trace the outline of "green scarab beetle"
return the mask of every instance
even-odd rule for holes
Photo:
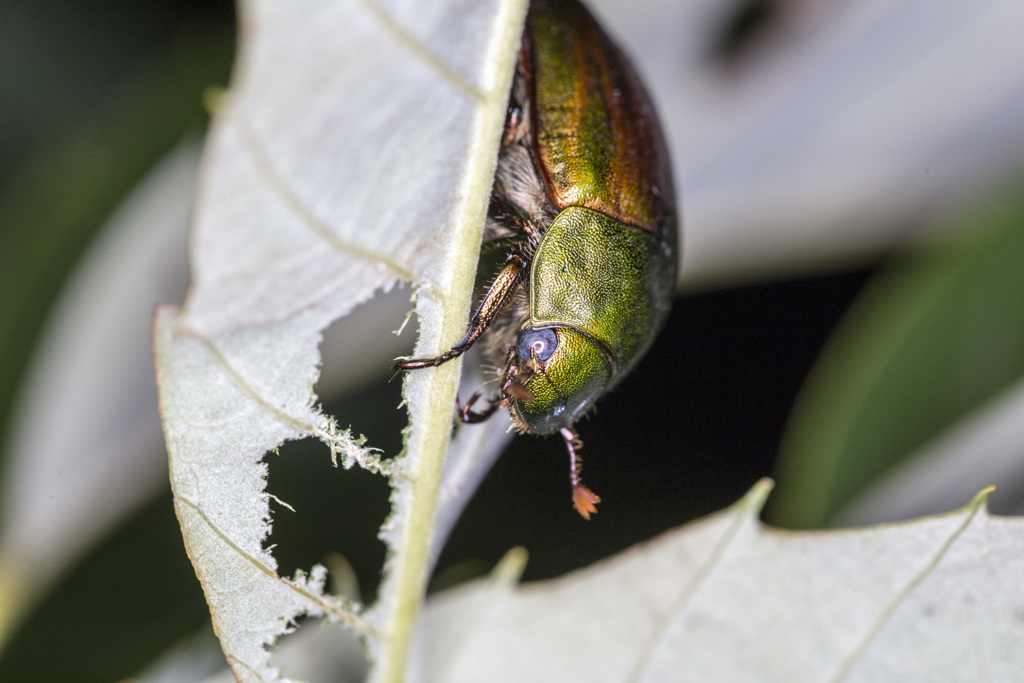
[[[670,309],[677,262],[678,237],[674,187],[665,142],[649,97],[627,59],[576,0],[533,0],[528,13],[493,186],[484,242],[507,250],[505,262],[472,318],[466,335],[448,352],[436,358],[398,362],[395,369],[406,370],[437,366],[462,354],[484,335],[484,360],[502,368],[498,392],[484,411],[473,412],[478,393],[456,411],[464,423],[488,418],[500,406],[507,407],[519,432],[539,435],[562,434],[569,452],[574,506],[587,519],[600,499],[580,482],[579,440],[573,426],[602,395],[621,381],[649,348]]]

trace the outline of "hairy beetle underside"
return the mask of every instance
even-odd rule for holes
[[[530,127],[530,105],[523,63],[520,59],[516,69],[495,176],[483,241],[485,250],[508,244],[521,255],[526,265],[530,264],[541,236],[557,212],[545,193],[542,179],[534,161],[533,136]],[[498,381],[503,375],[509,348],[515,346],[518,334],[529,323],[529,280],[524,278],[501,316],[492,323],[482,343],[482,355],[485,365],[496,368]],[[516,428],[522,433],[529,430],[517,421]]]

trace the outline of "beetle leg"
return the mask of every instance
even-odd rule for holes
[[[520,254],[511,254],[508,258],[505,266],[498,274],[470,322],[470,326],[464,337],[447,352],[434,358],[403,361],[398,362],[393,366],[395,370],[408,370],[438,366],[465,353],[472,345],[500,315],[513,296],[524,275],[525,261]]]
[[[599,497],[582,484],[580,477],[582,462],[576,451],[582,447],[582,443],[576,433],[570,427],[561,428],[560,432],[564,439],[570,456],[570,479],[573,490],[573,502],[576,509],[583,518],[589,520],[591,514],[597,512],[596,506],[600,501]]]
[[[532,239],[538,239],[538,230],[530,221],[526,213],[506,197],[496,194],[491,197],[488,209],[488,217],[523,235]]]
[[[483,421],[490,417],[506,400],[510,395],[528,402],[534,400],[533,394],[515,381],[518,369],[514,362],[516,355],[515,347],[510,347],[507,355],[506,364],[502,385],[497,396],[489,399],[490,406],[481,412],[476,412],[470,409],[481,396],[479,393],[474,393],[465,405],[461,404],[460,400],[456,396],[456,409],[460,420],[464,423],[475,423]]]
[[[474,393],[463,407],[460,401],[456,396],[456,409],[460,421],[464,423],[476,423],[481,422],[489,418],[501,405],[501,400],[490,399],[490,404],[487,408],[480,412],[473,411],[472,407],[481,395],[478,393]]]
[[[513,143],[516,139],[519,133],[519,129],[522,125],[523,119],[523,111],[521,107],[517,105],[510,104],[507,109],[506,119],[502,144],[503,148]]]

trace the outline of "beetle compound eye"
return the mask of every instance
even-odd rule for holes
[[[554,353],[558,344],[557,333],[552,329],[548,328],[540,329],[528,328],[520,331],[516,347],[516,353],[522,359],[526,360],[535,355],[538,360],[545,361]]]

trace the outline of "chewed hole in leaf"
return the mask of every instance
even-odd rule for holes
[[[388,480],[357,465],[345,469],[343,452],[338,454],[338,467],[333,467],[328,447],[314,439],[287,442],[274,454],[267,454],[269,492],[274,529],[269,541],[283,577],[322,563],[330,568],[329,556],[341,552],[353,568],[361,594],[355,597],[364,604],[371,604],[375,598],[386,548],[376,535],[390,510]],[[414,328],[395,336],[410,307],[410,290],[399,288],[375,297],[326,329],[321,346],[324,360],[317,394],[322,398],[322,411],[335,419],[339,431],[349,431],[352,440],[361,441],[386,463],[399,454],[402,448],[401,432],[407,421],[406,410],[397,408],[402,401],[400,381],[389,382],[393,359],[401,347],[414,344]]]
[[[358,388],[390,383],[401,388],[398,380],[388,382],[394,373],[391,369],[396,357],[410,352],[415,343],[417,326],[411,323],[403,326],[413,305],[411,287],[397,287],[387,292],[380,293],[328,327],[324,332],[320,348],[323,360],[321,374],[316,390],[321,399],[329,400]],[[341,426],[346,427],[349,421],[344,414],[332,413],[336,415]],[[401,334],[394,334],[401,328]]]
[[[390,510],[388,481],[384,476],[367,471],[357,465],[348,469],[332,466],[328,449],[316,440],[306,439],[284,444],[277,455],[271,454],[266,457],[269,468],[269,492],[293,507],[294,512],[271,498],[271,507],[274,514],[273,534],[270,539],[282,575],[290,575],[297,569],[308,568],[317,563],[326,564],[330,553],[343,553],[355,570],[365,605],[374,599],[386,548],[377,537],[380,526]],[[323,404],[324,412],[336,416],[343,428],[351,427],[352,436],[365,435],[367,445],[379,450],[384,461],[393,458],[402,449],[401,432],[407,419],[405,411],[397,408],[401,398],[401,384],[386,382],[386,374],[382,380]]]
[[[270,455],[267,459],[270,466],[270,491],[295,509],[289,509],[272,498],[273,532],[269,540],[282,576],[292,576],[297,569],[306,570],[316,564],[326,564],[331,553],[343,552],[355,570],[361,590],[360,600],[365,604],[373,600],[379,578],[379,568],[384,560],[385,547],[375,536],[389,510],[387,481],[383,477],[358,468],[348,470],[331,466],[326,447],[308,439],[283,446],[279,455]]]
[[[316,619],[303,618],[298,621],[299,628],[295,631],[280,637],[273,655],[274,664],[281,668],[283,674],[292,680],[305,681],[358,681],[365,680],[368,668],[362,646],[357,635],[351,630]]]

